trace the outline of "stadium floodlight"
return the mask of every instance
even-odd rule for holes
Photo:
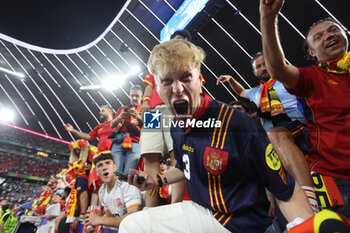
[[[111,90],[115,89],[121,86],[124,82],[124,80],[131,76],[135,75],[139,75],[142,74],[141,69],[140,67],[135,65],[130,68],[129,72],[123,75],[113,76],[111,76],[103,80],[102,84],[98,85],[82,86],[80,88],[81,92],[83,90],[93,90],[97,89],[104,88]]]
[[[124,81],[124,77],[122,76],[118,76],[114,77],[110,77],[104,80],[103,83],[102,87],[107,89],[111,90],[115,89],[121,85],[122,85],[123,81]]]
[[[25,75],[22,73],[17,72],[7,69],[3,67],[0,67],[0,71],[1,71],[8,74],[21,78],[25,78]]]
[[[80,90],[93,90],[98,89],[102,87],[101,85],[92,85],[88,86],[82,86],[81,85]]]
[[[139,66],[133,66],[127,74],[128,77],[134,75],[139,74],[141,70]]]
[[[0,120],[5,122],[9,122],[13,120],[15,117],[15,115],[12,110],[5,108],[1,109],[0,110]]]

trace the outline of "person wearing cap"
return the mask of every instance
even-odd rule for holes
[[[85,214],[88,207],[89,197],[89,191],[94,194],[94,190],[92,182],[96,183],[98,187],[103,183],[99,180],[94,178],[94,170],[90,171],[91,166],[94,155],[97,153],[97,148],[88,144],[83,138],[79,140],[75,141],[70,144],[70,154],[69,163],[72,164],[79,161],[84,165],[88,167],[86,171],[82,174],[79,174],[76,179],[76,184],[75,184],[77,192],[80,205],[80,215],[82,218]],[[96,204],[98,203],[97,195],[92,195],[92,202]]]

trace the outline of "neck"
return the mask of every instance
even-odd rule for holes
[[[113,179],[108,183],[106,183],[108,193],[109,192],[113,189],[114,186],[117,181],[117,177],[115,176],[113,176]]]
[[[104,123],[109,122],[114,118],[112,116],[108,116],[105,120]]]
[[[195,110],[192,114],[192,118],[191,116],[192,119],[195,115],[197,111],[199,111],[201,105],[203,101],[204,97],[203,95],[200,95],[200,99],[199,102],[195,108]]]
[[[329,57],[327,60],[327,58],[323,59],[318,59],[318,61],[322,61],[327,62],[333,61],[333,60],[337,59],[341,58],[340,59],[344,57],[347,53],[348,52],[345,52],[337,56],[331,57],[333,58]]]

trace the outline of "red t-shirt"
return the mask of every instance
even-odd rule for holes
[[[96,126],[89,134],[90,135],[92,139],[99,138],[98,147],[97,145],[98,151],[99,152],[109,150],[110,150],[112,143],[113,142],[109,139],[108,138],[112,133],[115,129],[111,128],[110,126],[110,122],[106,122]]]
[[[163,104],[163,102],[160,97],[157,91],[156,83],[154,79],[154,76],[149,73],[148,72],[144,80],[144,86],[150,85],[153,89],[153,90],[150,102],[149,103],[151,109],[152,109],[158,105],[161,104]]]
[[[127,127],[129,125],[131,125],[131,119],[126,119],[123,124],[119,131],[119,132],[123,132],[130,133],[130,135],[132,139],[132,141],[139,143],[140,137],[140,136],[128,130]],[[127,106],[123,106],[118,109],[114,117],[114,119],[119,116],[120,113],[127,107],[133,107],[130,105],[125,105]],[[139,114],[141,114],[142,107],[141,109],[142,104],[141,104],[136,108],[139,109]],[[142,125],[141,125],[137,127],[140,129],[141,129]]]
[[[306,102],[306,108],[304,108],[304,113],[307,124],[311,134],[310,138],[311,142],[311,147],[310,152],[307,158],[310,168],[314,171],[324,175],[328,175],[339,178],[350,179],[350,74],[340,74],[328,73],[324,68],[316,67],[300,68],[300,77],[293,94],[301,98],[305,98]]]

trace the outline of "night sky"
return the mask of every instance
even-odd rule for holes
[[[120,10],[126,1],[116,0],[105,0],[101,1],[91,0],[75,0],[71,1],[65,0],[52,1],[36,0],[31,1],[19,0],[7,0],[2,7],[2,11],[0,15],[0,32],[14,38],[37,46],[56,49],[68,49],[82,46],[94,40],[104,31],[117,15]]]

